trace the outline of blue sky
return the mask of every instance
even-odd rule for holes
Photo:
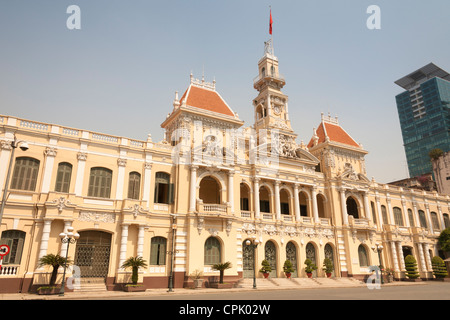
[[[397,180],[408,176],[395,99],[402,89],[393,82],[430,62],[450,72],[449,12],[450,2],[443,0],[417,1],[350,0],[292,1],[231,0],[225,1],[170,0],[166,1],[118,0],[51,0],[29,1],[18,0],[0,2],[0,114],[144,140],[150,132],[155,141],[161,141],[163,133],[160,124],[171,110],[175,91],[183,93],[189,83],[189,73],[200,79],[203,71],[207,81],[217,80],[216,89],[249,126],[254,123],[252,101],[258,94],[253,88],[253,78],[258,74],[257,63],[263,54],[264,41],[268,40],[269,4],[272,8],[275,52],[279,60],[280,70],[288,82],[282,91],[289,96],[289,109],[292,125],[298,136],[297,143],[310,141],[313,128],[319,125],[321,111],[339,117],[341,126],[370,153],[366,157],[367,176],[381,182]],[[381,30],[370,30],[366,27],[367,7],[377,4],[381,10]],[[66,25],[68,5],[78,5],[81,10],[81,30],[69,30]]]

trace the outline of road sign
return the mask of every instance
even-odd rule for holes
[[[4,244],[2,245],[0,245],[0,255],[3,259],[3,256],[6,256],[10,251],[10,247],[8,245]]]

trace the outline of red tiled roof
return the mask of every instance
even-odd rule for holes
[[[209,89],[201,88],[191,84],[182,97],[180,101],[182,103],[186,98],[186,105],[226,115],[234,117],[235,115],[231,109],[217,92]]]
[[[327,136],[330,141],[345,144],[354,147],[360,148],[360,146],[343,128],[337,125],[322,121],[316,131],[316,135],[318,136],[318,144],[325,142]],[[311,148],[313,145],[314,139],[312,138],[308,144],[308,148]]]

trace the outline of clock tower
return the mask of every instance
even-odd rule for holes
[[[292,147],[296,145],[295,140],[297,136],[292,129],[289,117],[288,108],[288,99],[287,95],[283,94],[281,90],[285,84],[285,79],[279,72],[278,58],[274,54],[272,39],[265,43],[264,54],[258,63],[259,74],[254,80],[254,87],[259,93],[257,97],[253,100],[254,112],[255,117],[254,128],[259,137],[263,136],[261,130],[265,129],[265,141],[259,141],[259,144],[264,143],[272,143],[267,139],[276,135],[279,139],[279,143],[277,148],[282,148],[287,149],[281,145],[287,144]]]

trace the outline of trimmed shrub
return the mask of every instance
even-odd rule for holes
[[[417,270],[417,262],[413,255],[409,255],[405,257],[405,261],[406,275],[409,279],[416,279],[420,276],[418,271]]]
[[[441,257],[436,256],[434,257],[433,257],[431,263],[432,261],[433,274],[434,274],[436,278],[443,278],[447,276],[447,272],[446,268],[445,263]]]

